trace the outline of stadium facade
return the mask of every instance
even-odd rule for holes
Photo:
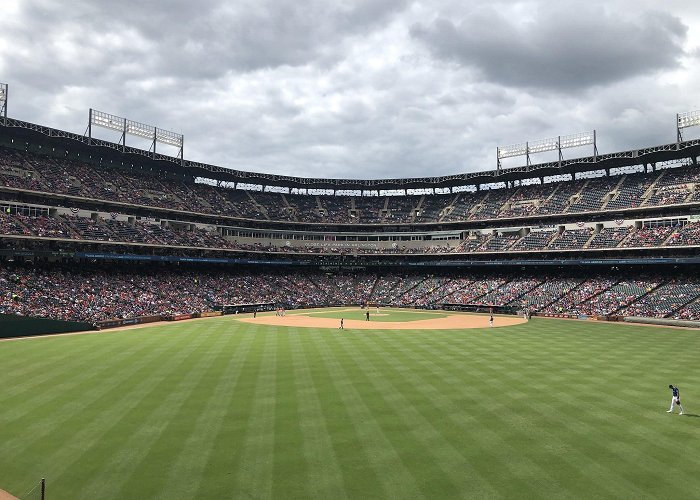
[[[0,312],[41,315],[92,322],[151,313],[186,314],[211,310],[216,303],[315,305],[362,302],[421,307],[493,307],[544,314],[615,318],[637,316],[700,320],[700,280],[696,275],[700,243],[700,139],[640,149],[539,164],[445,176],[405,179],[316,179],[239,171],[199,163],[7,118],[0,128],[0,252],[3,280],[10,283],[0,305]],[[47,286],[59,273],[68,287],[99,277],[101,295],[112,295],[111,280],[125,293],[136,272],[142,287],[158,290],[167,281],[179,284],[179,290],[208,299],[185,303],[172,298],[173,306],[125,310],[111,303],[48,307],[32,294],[39,282]],[[233,297],[216,287],[217,279],[231,290],[240,282],[256,293],[237,290]]]

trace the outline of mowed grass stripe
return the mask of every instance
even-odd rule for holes
[[[187,399],[196,388],[225,342],[225,337],[217,336],[209,338],[206,334],[198,333],[202,340],[195,347],[177,356],[169,363],[172,369],[167,376],[161,378],[146,396],[131,411],[131,419],[123,422],[120,433],[123,437],[120,443],[115,442],[110,450],[110,457],[87,485],[83,496],[87,499],[87,492],[93,498],[133,498],[134,492],[129,488],[137,488],[144,497],[150,497],[155,493],[152,481],[140,474],[139,467],[144,467],[144,461],[148,456]],[[101,481],[99,477],[111,476],[110,481]],[[151,463],[158,463],[156,459]]]
[[[66,498],[95,498],[95,491],[99,489],[114,491],[114,485],[120,481],[122,472],[110,466],[112,460],[123,448],[127,440],[142,428],[142,416],[137,409],[144,404],[149,404],[159,385],[176,373],[188,357],[197,350],[206,348],[206,337],[185,335],[174,332],[160,344],[155,356],[149,356],[124,364],[123,370],[129,375],[116,384],[95,387],[105,391],[88,413],[91,418],[70,435],[64,436],[63,443],[50,457],[51,482],[55,490],[67,492]],[[129,366],[134,362],[139,369],[131,371]],[[137,338],[125,339],[126,343],[135,342]],[[119,381],[119,369],[114,373]]]
[[[565,427],[563,435],[573,434],[576,429],[580,431],[582,441],[590,445],[590,436],[593,431],[589,422],[582,422],[576,418],[585,414],[580,407],[574,408],[575,414],[561,426]],[[640,482],[638,478],[643,477],[645,481],[651,484],[662,484],[666,483],[670,486],[678,485],[666,477],[666,481],[661,477],[656,475],[656,473],[650,474],[643,471],[636,471],[636,464],[632,462],[629,456],[625,455],[615,457],[616,464],[630,461],[630,469],[635,471],[636,475],[629,478],[629,483],[635,485]],[[549,402],[556,401],[556,396],[551,386],[549,386],[549,393],[545,390],[536,392],[529,401],[529,405],[530,409],[536,409],[537,405],[536,402],[538,398],[543,397]],[[598,448],[592,454],[605,454],[610,455],[609,440],[615,438],[615,434],[613,433],[600,443]],[[611,427],[610,421],[622,423],[624,419],[618,420],[613,416],[607,420],[602,420],[594,425],[594,429],[605,429]],[[540,416],[544,418],[555,411],[551,405],[546,405],[545,411],[540,411]],[[558,421],[548,422],[547,427],[554,426],[561,423],[562,419],[558,419]],[[627,432],[622,424],[619,430],[622,433]],[[512,379],[512,385],[517,387],[518,381]],[[544,390],[548,386],[543,386]]]
[[[248,423],[251,417],[256,394],[258,376],[262,368],[262,353],[264,346],[263,336],[258,334],[268,330],[257,326],[243,327],[235,327],[222,322],[220,334],[229,334],[233,331],[238,331],[242,335],[249,335],[252,340],[249,353],[241,363],[237,380],[227,400],[227,404],[222,410],[226,416],[224,424],[220,426],[213,440],[214,445],[210,450],[205,467],[202,471],[199,486],[193,498],[227,498],[231,496],[245,497],[250,492],[243,492],[237,481],[239,471],[246,467],[243,461],[244,442],[248,433]]]
[[[303,455],[304,436],[301,426],[302,418],[300,412],[300,396],[297,390],[297,383],[290,337],[294,335],[293,330],[286,329],[265,333],[275,338],[277,350],[276,355],[274,430],[273,469],[271,498],[305,499],[310,497],[309,483],[305,479],[309,474],[308,469],[310,465]]]
[[[582,406],[580,399],[570,393],[571,381],[564,379],[554,387],[556,392],[553,398],[559,405],[559,410],[572,419],[585,413],[589,427],[582,430],[582,438],[592,436],[601,442],[601,446],[617,455],[617,463],[630,462],[629,469],[635,473],[631,479],[637,483],[644,483],[647,490],[658,490],[657,494],[665,493],[669,488],[680,487],[700,492],[700,477],[691,473],[697,465],[686,461],[675,444],[663,439],[658,439],[658,430],[669,421],[659,398],[653,398],[654,391],[660,395],[666,393],[654,379],[650,380],[642,373],[625,377],[624,373],[632,373],[639,362],[638,356],[623,357],[618,365],[619,372],[617,379],[625,379],[627,383],[619,382],[611,388],[608,377],[616,375],[606,371],[591,369],[588,376],[584,377],[588,387],[600,387],[595,405],[589,403]],[[658,365],[661,359],[650,357],[642,361],[647,365]],[[635,420],[629,419],[630,414],[641,416]],[[688,474],[688,479],[682,479]]]
[[[32,379],[15,372],[10,374],[13,380],[20,379],[16,386],[27,388],[2,401],[2,407],[6,409],[0,416],[0,425],[9,426],[18,423],[25,427],[24,421],[29,414],[42,414],[56,410],[56,402],[68,399],[74,404],[82,399],[78,395],[83,395],[88,388],[92,387],[96,378],[112,376],[116,366],[130,358],[132,352],[116,346],[106,349],[91,349],[91,342],[84,342],[85,354],[80,354],[80,350],[74,354],[81,362],[72,364],[61,364],[61,359],[47,358],[41,362],[43,375],[33,380],[42,382],[38,384],[31,384]],[[153,348],[153,343],[145,342],[138,346],[138,352],[150,352]],[[66,351],[73,352],[72,346],[68,346]],[[98,371],[91,370],[98,366]],[[66,397],[71,395],[75,398]]]
[[[315,390],[318,396],[325,426],[332,449],[331,453],[336,457],[343,478],[342,487],[349,498],[381,498],[385,496],[377,469],[372,463],[371,449],[365,444],[366,439],[358,426],[353,424],[353,417],[349,414],[346,395],[336,383],[336,377],[324,362],[326,355],[318,347],[321,336],[327,335],[328,331],[314,330],[313,335],[305,336],[301,340]]]
[[[102,498],[345,498],[456,497],[639,498],[664,497],[695,498],[700,490],[700,427],[697,418],[665,414],[670,398],[667,383],[679,384],[687,413],[693,415],[700,375],[691,369],[700,350],[699,332],[585,322],[536,320],[515,327],[458,331],[400,331],[272,328],[223,318],[122,332],[0,343],[0,360],[12,360],[6,386],[14,393],[0,392],[12,405],[0,407],[0,422],[11,417],[12,425],[0,425],[0,486],[19,494],[38,477],[48,477],[52,499],[91,498],[90,482],[105,481]],[[259,491],[249,491],[257,479],[240,482],[252,459],[264,462]],[[134,454],[136,466],[109,467],[113,451]],[[143,442],[128,441],[142,427],[153,427],[156,419],[161,429]],[[264,428],[262,447],[249,446],[254,434]],[[179,372],[193,370],[198,380],[187,384]],[[170,413],[159,408],[167,401],[181,403]],[[33,390],[16,389],[22,383],[37,384]],[[180,393],[169,397],[158,392]]]
[[[110,393],[131,378],[136,381],[139,374],[149,373],[152,363],[177,348],[175,344],[167,343],[162,350],[143,350],[148,353],[142,362],[133,362],[125,357],[120,360],[124,365],[123,369],[115,369],[116,365],[108,366],[96,373],[87,371],[83,393],[79,387],[73,400],[68,395],[55,391],[50,391],[50,396],[61,402],[61,407],[71,402],[75,405],[72,411],[57,411],[58,404],[49,405],[44,413],[34,412],[28,414],[24,422],[20,421],[14,426],[2,426],[2,432],[8,432],[8,436],[1,440],[6,452],[0,455],[13,458],[1,469],[10,477],[16,477],[10,471],[15,468],[25,484],[39,476],[51,478],[53,483],[63,475],[63,471],[73,462],[79,458],[93,435],[95,440],[114,420],[115,415],[122,415],[123,407],[115,406]],[[95,375],[103,375],[108,383],[104,385],[94,384]],[[104,366],[108,363],[100,358],[92,358],[95,365]],[[128,394],[126,403],[132,396]]]
[[[275,335],[270,332],[260,334],[263,345],[260,355],[260,366],[257,377],[254,383],[254,396],[251,410],[243,438],[240,443],[242,450],[241,462],[236,472],[236,489],[242,498],[271,498],[275,437],[275,429],[276,377],[277,339]]]
[[[123,486],[112,493],[114,498],[134,498],[140,495],[150,498],[159,497],[166,486],[167,475],[159,472],[159,464],[178,461],[179,457],[184,456],[190,459],[198,452],[185,452],[184,447],[188,437],[193,433],[205,400],[209,397],[219,381],[226,366],[225,361],[232,353],[230,336],[213,333],[210,326],[197,332],[198,335],[210,336],[212,340],[202,358],[198,360],[192,359],[184,374],[184,378],[179,382],[175,379],[169,381],[173,388],[169,392],[178,393],[178,398],[168,397],[145,423],[152,422],[156,425],[161,422],[162,429],[153,433],[150,444],[146,440],[138,441],[138,448],[130,447],[129,467],[133,471],[130,476],[125,476]],[[188,472],[187,476],[193,483],[197,483],[199,478]],[[202,449],[198,451],[206,455],[207,450]],[[140,461],[136,453],[140,452]]]
[[[308,498],[323,500],[330,498],[341,500],[348,498],[346,488],[353,479],[346,476],[338,460],[331,436],[327,413],[323,411],[320,398],[324,396],[316,384],[316,380],[312,375],[312,371],[317,365],[316,359],[311,358],[307,353],[309,342],[315,342],[314,337],[328,333],[317,330],[303,332],[298,329],[293,329],[288,332],[289,338],[292,366],[294,378],[300,430],[302,435],[301,449],[306,465],[305,475]],[[283,335],[280,331],[274,335]]]
[[[437,418],[441,424],[440,429],[445,440],[460,446],[478,478],[486,482],[501,495],[508,496],[518,491],[524,495],[531,487],[528,478],[541,478],[548,482],[548,495],[552,497],[572,497],[572,492],[564,487],[548,470],[547,465],[528,459],[515,459],[518,454],[511,441],[515,439],[527,440],[528,432],[515,432],[511,427],[507,436],[495,431],[492,425],[483,422],[503,422],[503,417],[491,405],[492,394],[482,391],[479,374],[470,374],[470,379],[474,379],[473,383],[459,383],[455,375],[445,376],[442,370],[436,368],[443,356],[407,356],[387,337],[382,337],[384,348],[376,354],[379,363],[383,358],[388,369],[392,369],[404,378],[405,384],[396,388],[417,401],[428,401],[430,405],[424,405],[428,418]],[[432,376],[417,375],[420,371],[414,368],[422,366],[427,367]],[[506,482],[495,471],[508,472],[511,476]],[[459,380],[466,381],[462,375]],[[524,443],[527,447],[533,443]]]
[[[375,395],[367,393],[362,386],[356,386],[356,382],[346,369],[333,343],[334,339],[329,339],[329,335],[320,335],[315,345],[335,388],[340,395],[349,419],[349,423],[354,426],[362,447],[384,491],[382,492],[369,488],[366,492],[369,497],[424,498],[414,476],[406,466],[400,455],[384,432],[372,410]],[[351,357],[360,353],[350,353]]]
[[[383,420],[395,435],[398,442],[395,446],[406,449],[412,473],[419,479],[419,485],[426,496],[475,498],[495,498],[499,496],[496,489],[479,473],[461,451],[455,447],[449,439],[436,428],[433,422],[442,422],[441,418],[435,419],[435,412],[430,398],[415,402],[416,386],[422,381],[412,379],[410,365],[394,362],[394,366],[390,367],[385,364],[387,360],[385,354],[379,347],[379,340],[384,335],[357,335],[368,349],[364,350],[362,358],[352,358],[357,366],[356,376],[361,377],[380,393],[385,403],[392,407],[394,414],[386,416]]]
[[[182,449],[164,476],[165,481],[156,497],[161,499],[184,498],[194,498],[204,481],[204,473],[213,449],[218,446],[226,447],[227,443],[217,443],[216,438],[221,428],[228,424],[228,408],[235,399],[236,391],[240,383],[242,367],[250,355],[255,336],[241,328],[236,328],[235,331],[222,332],[218,331],[213,333],[227,337],[226,345],[230,349],[222,349],[222,354],[230,358],[226,361],[221,361],[222,367],[217,379],[212,380],[211,390],[203,392],[202,396],[205,401],[199,412],[196,408],[192,408],[193,415],[188,416],[194,423],[194,427],[186,434],[171,437],[176,442],[181,439],[183,443]]]
[[[18,369],[5,371],[17,382],[1,392],[0,399],[0,404],[7,407],[13,407],[19,399],[26,401],[26,394],[43,394],[49,390],[60,393],[61,389],[56,381],[72,381],[74,373],[90,373],[91,364],[93,359],[105,359],[121,352],[121,346],[117,343],[87,341],[76,336],[57,339],[36,339],[44,340],[46,344],[58,345],[62,340],[66,345],[61,346],[62,351],[50,352],[37,361],[25,363]],[[28,339],[23,342],[29,342],[35,339]],[[64,377],[68,373],[71,377]]]
[[[577,466],[560,457],[555,461],[548,459],[548,451],[543,460],[537,461],[535,451],[542,446],[546,451],[552,443],[558,443],[559,435],[544,432],[536,425],[520,422],[520,429],[514,425],[513,414],[504,415],[499,402],[509,400],[507,395],[491,386],[509,387],[491,375],[487,378],[478,371],[470,373],[468,380],[473,383],[460,384],[452,371],[462,369],[464,364],[457,364],[453,361],[436,363],[444,358],[439,353],[429,358],[416,355],[414,351],[408,350],[409,365],[424,366],[429,370],[422,383],[415,386],[418,391],[434,391],[432,399],[436,407],[450,418],[443,425],[446,430],[454,424],[452,439],[458,442],[462,441],[466,450],[477,450],[477,457],[487,477],[491,477],[502,496],[527,495],[526,491],[542,489],[546,485],[547,496],[565,498],[572,496],[565,486],[577,473]],[[586,487],[588,494],[594,494],[601,485],[593,483],[585,476],[578,485]],[[383,353],[387,356],[395,355],[400,356],[403,349],[399,346],[391,346]],[[615,493],[603,485],[598,494],[605,496]],[[510,474],[507,481],[497,472],[507,470]],[[526,457],[520,457],[520,448],[529,450]],[[473,368],[479,364],[467,364]]]

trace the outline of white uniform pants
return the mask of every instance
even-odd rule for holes
[[[671,405],[669,409],[669,412],[673,412],[676,401],[680,398],[674,397],[672,399]],[[678,406],[681,414],[682,412],[683,414],[683,409],[682,405],[679,404]]]

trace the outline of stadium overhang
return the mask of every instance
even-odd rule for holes
[[[10,118],[1,126],[0,143],[13,147],[69,156],[91,161],[161,171],[166,174],[194,178],[198,177],[211,179],[215,181],[306,189],[351,190],[388,190],[442,188],[509,182],[597,170],[606,170],[623,167],[681,160],[691,158],[695,160],[700,156],[700,139],[691,140],[607,154],[596,154],[584,157],[522,166],[441,176],[395,179],[344,179],[308,178],[237,170],[196,162],[68,132]]]

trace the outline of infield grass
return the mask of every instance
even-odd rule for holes
[[[3,383],[0,393],[0,487],[21,497],[40,477],[47,477],[47,499],[61,499],[402,498],[696,498],[700,497],[700,333],[696,331],[557,320],[537,320],[513,327],[459,331],[294,329],[241,323],[228,317],[124,331],[0,342]],[[687,415],[666,414],[671,399],[668,383],[678,384]]]

